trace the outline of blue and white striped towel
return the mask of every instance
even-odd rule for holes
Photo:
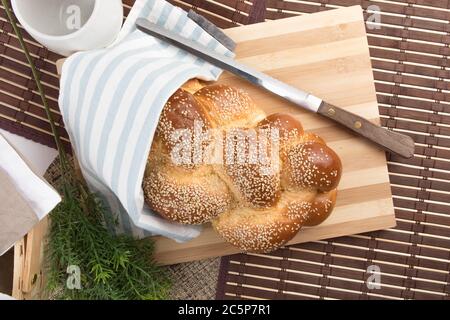
[[[176,32],[185,37],[195,40],[221,54],[232,56],[232,53],[194,22],[188,18],[186,12],[162,0],[138,0],[133,7],[115,43],[110,48],[77,53],[67,59],[62,68],[61,87],[59,102],[64,121],[84,176],[91,189],[100,195],[109,205],[112,212],[118,215],[120,232],[131,233],[135,236],[142,237],[153,234],[160,234],[182,242],[196,237],[200,232],[200,228],[168,222],[152,212],[145,205],[141,184],[152,139],[162,108],[170,96],[187,80],[195,77],[205,80],[216,80],[222,71],[215,67],[155,38],[148,36],[135,28],[135,19],[142,17]]]

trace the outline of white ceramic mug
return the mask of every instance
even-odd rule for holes
[[[17,18],[21,24],[33,38],[50,50],[66,56],[78,51],[82,51],[106,47],[114,41],[120,30],[123,19],[123,9],[121,0],[12,0],[12,7]]]

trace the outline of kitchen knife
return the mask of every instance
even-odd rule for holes
[[[229,37],[218,27],[207,19],[201,15],[190,9],[188,12],[188,18],[192,19],[195,22],[201,27],[229,50],[234,51],[237,44]]]
[[[388,151],[399,155],[406,158],[411,158],[414,154],[414,141],[409,136],[388,130],[367,120],[357,115],[326,102],[319,98],[309,93],[305,92],[240,63],[229,57],[213,52],[202,45],[181,36],[164,28],[152,23],[146,19],[140,18],[136,23],[138,29],[152,36],[165,41],[190,53],[222,69],[226,70],[291,102],[303,108],[320,114],[347,127],[348,128],[374,142]]]

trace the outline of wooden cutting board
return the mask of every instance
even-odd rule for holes
[[[313,93],[331,103],[376,122],[379,116],[374,83],[362,11],[360,5],[346,8],[234,28],[225,30],[225,33],[237,42],[237,60],[292,85]],[[395,223],[394,211],[385,156],[385,152],[364,139],[320,116],[303,110],[240,79],[225,71],[218,82],[239,87],[247,91],[258,105],[268,113],[282,112],[289,113],[301,121],[305,129],[319,134],[339,155],[343,164],[343,174],[338,190],[337,204],[331,216],[321,225],[301,230],[289,244],[323,239],[393,227]],[[164,265],[238,253],[238,249],[226,243],[207,225],[201,235],[192,241],[181,244],[163,237],[155,237],[156,245],[155,258]]]
[[[331,103],[378,123],[379,117],[376,95],[362,10],[360,5],[318,13],[227,29],[223,31],[237,43],[236,59],[285,82],[309,92]],[[319,226],[302,229],[288,244],[312,241],[388,228],[395,226],[395,218],[385,155],[384,151],[350,131],[318,115],[301,109],[225,71],[218,82],[242,88],[249,93],[258,106],[265,110],[267,114],[278,112],[290,113],[300,120],[305,130],[319,134],[340,157],[343,165],[343,174],[338,190],[338,196],[336,206],[330,217]],[[205,225],[202,234],[193,240],[185,243],[178,243],[165,237],[155,236],[155,259],[162,264],[172,264],[237,253],[238,249],[227,243],[209,225]],[[59,71],[63,61],[58,61]]]

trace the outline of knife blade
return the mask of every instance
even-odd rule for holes
[[[218,27],[210,21],[201,15],[195,12],[194,10],[190,9],[188,12],[188,18],[192,19],[195,22],[229,50],[234,51],[236,47],[236,43],[229,37]]]
[[[217,53],[194,41],[185,38],[177,34],[155,24],[143,18],[139,18],[136,22],[137,28],[143,32],[165,41],[194,55],[220,68],[228,71],[260,87],[289,101],[298,106],[313,112],[318,113],[348,128],[375,143],[388,151],[399,155],[406,158],[411,158],[414,154],[414,142],[411,137],[386,129],[342,108],[338,107],[326,102],[310,93],[304,91],[287,84],[270,76],[238,62],[231,58]]]

